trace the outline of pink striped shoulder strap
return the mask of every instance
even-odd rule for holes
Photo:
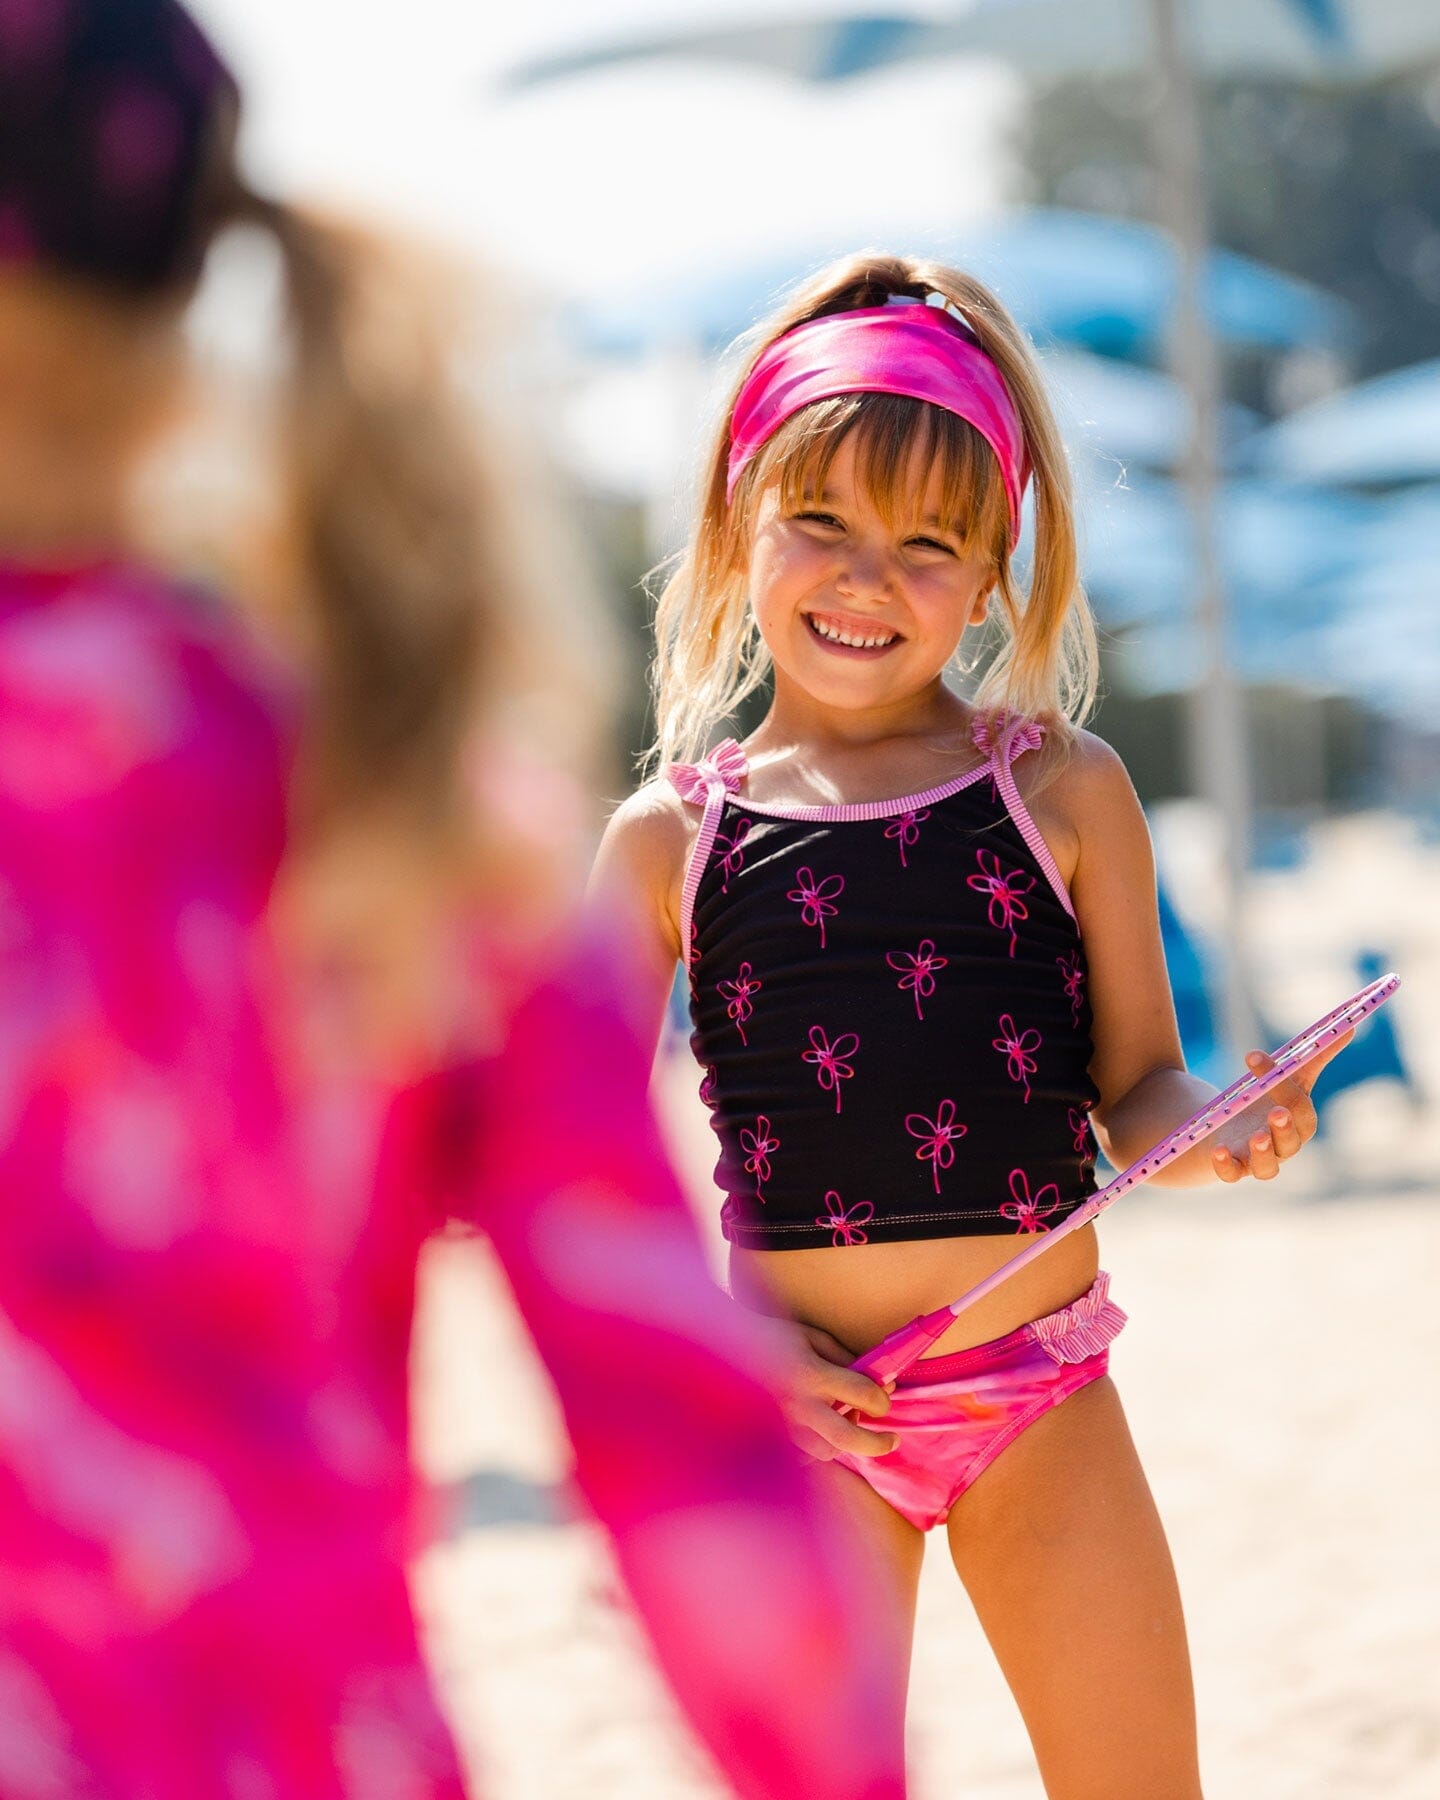
[[[673,765],[666,773],[683,802],[704,807],[701,826],[690,856],[682,892],[681,913],[681,941],[687,966],[693,957],[693,910],[698,888],[715,839],[727,795],[739,792],[748,771],[748,762],[737,740],[727,738],[698,763]]]
[[[1050,850],[1019,793],[1012,767],[1015,760],[1025,752],[1039,748],[1044,740],[1045,728],[1038,720],[1024,720],[1013,714],[1003,712],[991,718],[976,716],[971,733],[977,748],[990,758],[997,789],[1018,829],[1036,859],[1052,889],[1071,918],[1075,917],[1074,906],[1063,878]]]

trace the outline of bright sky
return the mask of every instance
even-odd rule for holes
[[[245,153],[251,177],[273,188],[357,201],[435,228],[541,279],[591,294],[629,289],[651,276],[828,239],[898,244],[993,212],[1012,180],[1004,138],[1020,102],[1014,77],[994,65],[942,61],[827,89],[715,64],[656,63],[606,71],[502,101],[487,91],[492,73],[535,42],[523,8],[483,6],[476,0],[307,0],[190,0],[241,76],[249,105]],[[554,43],[571,21],[593,30],[596,0],[545,0],[544,37]]]

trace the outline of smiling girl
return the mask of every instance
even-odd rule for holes
[[[695,1046],[721,1151],[717,1172],[735,1292],[794,1323],[791,1429],[861,1525],[908,1645],[925,1533],[944,1524],[952,1557],[1023,1713],[1051,1800],[1193,1800],[1200,1794],[1189,1656],[1170,1554],[1108,1370],[1108,1346],[1126,1319],[1109,1297],[1092,1226],[1078,1230],[961,1317],[889,1394],[846,1365],[911,1318],[946,1304],[1014,1255],[1014,1236],[1051,1230],[1094,1192],[1095,1140],[1120,1167],[1183,1121],[1213,1090],[1185,1071],[1161,947],[1151,846],[1135,791],[1113,750],[1078,727],[1095,693],[1095,634],[1079,583],[1068,469],[1033,350],[995,297],[971,277],[934,263],[861,255],[823,272],[760,330],[712,452],[701,517],[660,603],[655,682],[662,776],[617,810],[601,853],[599,883],[625,889],[640,920],[657,1022],[677,958],[689,972]],[[1171,1185],[1272,1176],[1315,1129],[1308,1093],[1319,1062],[1166,1172]],[[727,739],[695,761],[719,723],[768,680],[770,708],[743,745]],[[976,637],[992,648],[970,699],[950,682]],[[1028,586],[1014,566],[1027,488],[1034,498]]]

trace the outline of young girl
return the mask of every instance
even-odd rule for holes
[[[1172,1562],[1107,1369],[1108,1346],[1125,1321],[1098,1266],[1094,1228],[1073,1234],[962,1317],[889,1395],[845,1365],[909,1319],[955,1299],[1094,1192],[1095,1139],[1122,1166],[1188,1116],[1213,1090],[1185,1072],[1162,956],[1150,843],[1136,795],[1115,753],[1076,726],[1095,690],[1095,636],[1080,587],[1066,462],[1033,352],[995,296],[969,276],[933,263],[864,255],[830,268],[762,328],[714,445],[699,523],[659,606],[655,690],[664,774],[617,810],[602,849],[601,880],[629,890],[642,922],[655,1016],[678,958],[688,967],[696,1049],[716,1133],[733,1288],[796,1324],[791,1426],[864,1528],[908,1642],[925,1532],[944,1523],[953,1559],[1022,1711],[1051,1800],[1190,1800],[1199,1793],[1190,1669]],[[1167,1172],[1171,1184],[1272,1177],[1315,1128],[1307,1094],[1319,1064]],[[712,730],[769,676],[774,696],[754,734],[696,757]],[[972,701],[946,681],[977,639],[992,650]],[[1028,592],[1014,572],[1026,487],[1034,494]]]
[[[0,1785],[8,1800],[87,1795],[97,1800],[460,1800],[460,1766],[423,1670],[404,1577],[416,1501],[407,1452],[407,1360],[421,1241],[449,1215],[487,1230],[564,1404],[581,1489],[609,1531],[666,1673],[740,1795],[901,1800],[899,1707],[878,1703],[872,1620],[842,1576],[830,1519],[802,1480],[745,1322],[715,1287],[642,1102],[649,1058],[634,1031],[614,937],[576,926],[563,872],[576,779],[563,756],[526,760],[525,722],[538,720],[550,747],[599,697],[568,677],[584,616],[553,626],[515,544],[542,541],[553,578],[557,521],[521,506],[474,435],[450,332],[431,316],[436,286],[396,251],[247,192],[234,162],[236,87],[217,55],[175,0],[33,0],[0,7],[0,1432]],[[186,381],[184,310],[214,232],[233,219],[267,230],[284,264],[291,312],[272,474],[290,530],[233,599],[175,578],[141,549],[133,490],[160,413]],[[860,1747],[832,1731],[833,1706],[871,1719]]]

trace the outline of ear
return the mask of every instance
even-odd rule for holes
[[[968,620],[968,626],[975,626],[984,622],[988,615],[989,606],[994,587],[994,583],[981,590],[975,597]]]

